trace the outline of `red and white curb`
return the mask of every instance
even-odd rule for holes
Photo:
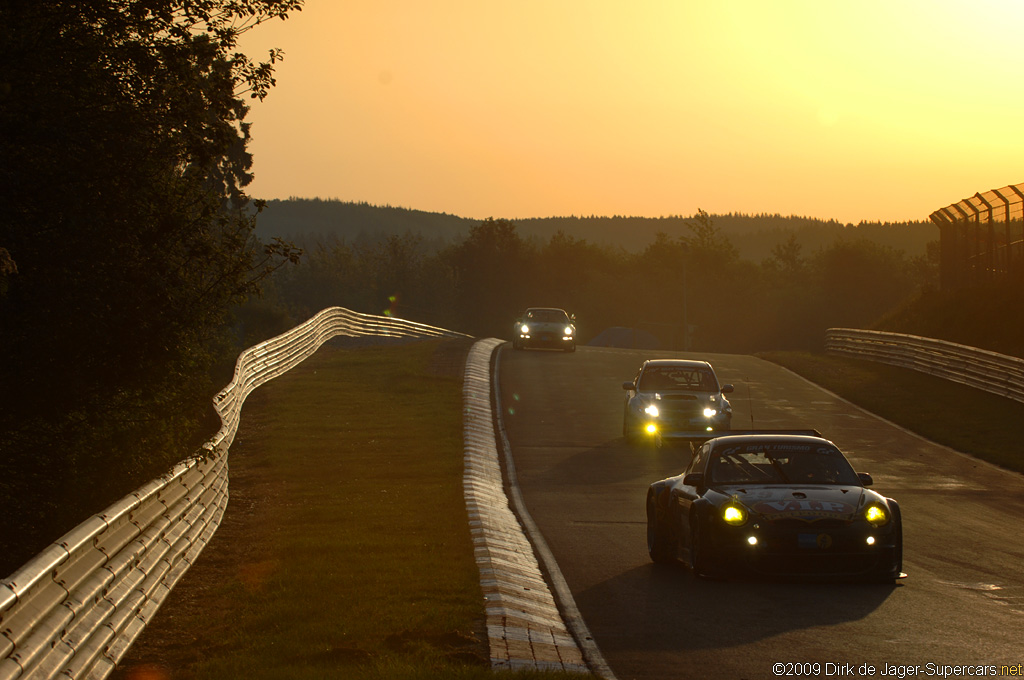
[[[541,552],[548,555],[545,562],[573,630],[569,629],[543,576],[532,545],[510,504],[504,489],[497,441],[507,442],[503,430],[496,432],[492,403],[491,356],[503,341],[493,338],[476,342],[469,351],[464,374],[463,400],[464,410],[464,492],[481,584],[486,601],[486,619],[492,667],[514,669],[554,669],[596,674],[608,678],[613,678],[580,618],[567,588],[545,546]],[[516,507],[536,542],[543,542],[521,505]],[[512,468],[509,473],[513,494],[519,496]],[[583,652],[577,638],[583,638]]]

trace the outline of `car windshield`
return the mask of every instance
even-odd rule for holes
[[[648,366],[641,376],[638,387],[639,391],[658,391],[681,390],[712,392],[717,392],[719,388],[717,380],[713,372],[708,367]]]
[[[526,319],[538,322],[564,323],[568,322],[568,318],[565,312],[560,310],[539,309],[537,310],[529,310],[526,315]]]
[[[832,445],[820,443],[803,443],[755,442],[722,447],[713,453],[708,465],[708,473],[713,484],[815,484],[860,485],[859,477],[843,454]]]

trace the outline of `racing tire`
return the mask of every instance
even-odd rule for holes
[[[901,511],[897,505],[889,499],[892,504],[893,516],[893,520],[895,527],[895,541],[894,558],[892,566],[888,569],[881,571],[871,580],[877,583],[884,584],[894,584],[903,576],[902,572],[903,556],[903,543]]]
[[[677,550],[677,543],[668,534],[668,529],[664,522],[660,521],[655,495],[649,491],[647,499],[647,538],[648,550],[651,560],[658,564],[667,564],[672,563],[676,560]]]
[[[661,448],[661,441],[660,437],[654,437],[650,436],[636,428],[625,430],[625,435],[628,443],[636,450],[641,451],[655,451]]]
[[[626,438],[627,442],[633,445],[639,445],[643,440],[642,434],[634,421],[633,422],[627,414],[623,417],[623,436]]]
[[[690,558],[689,566],[694,575],[704,577],[711,575],[709,563],[709,552],[707,546],[707,540],[705,536],[706,530],[702,525],[699,514],[694,513],[691,518],[691,535]]]
[[[522,350],[523,348],[521,341],[517,340],[513,340],[512,345],[514,350]]]
[[[897,528],[896,555],[895,564],[896,579],[902,577],[903,559],[903,545],[902,522],[901,510],[894,502],[893,507],[894,521]]]

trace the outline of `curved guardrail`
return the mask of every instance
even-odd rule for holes
[[[826,330],[826,351],[837,354],[843,354],[909,368],[937,376],[1018,401],[1024,402],[1024,359],[1010,356],[942,340],[881,331],[835,328]]]
[[[256,387],[290,370],[312,354],[326,341],[336,336],[406,338],[469,337],[459,333],[404,320],[358,313],[332,306],[292,330],[243,351],[237,359],[233,381],[213,399],[222,422],[221,430],[204,446],[206,453],[180,464],[71,530],[9,577],[0,582],[0,680],[23,678],[106,678],[216,531],[228,503],[228,450],[236,433],[244,400]]]

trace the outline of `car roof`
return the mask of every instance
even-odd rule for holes
[[[670,359],[651,359],[644,362],[644,367],[674,367],[687,368],[710,367],[710,363],[706,361],[702,360]]]
[[[715,437],[712,441],[713,449],[722,446],[732,446],[755,442],[762,442],[777,444],[828,445],[835,447],[834,443],[823,437],[806,434],[784,433],[762,433],[752,432],[747,434],[739,433]]]
[[[546,311],[566,313],[564,309],[559,308],[539,307],[530,307],[525,310],[526,314],[527,313],[535,311]]]

